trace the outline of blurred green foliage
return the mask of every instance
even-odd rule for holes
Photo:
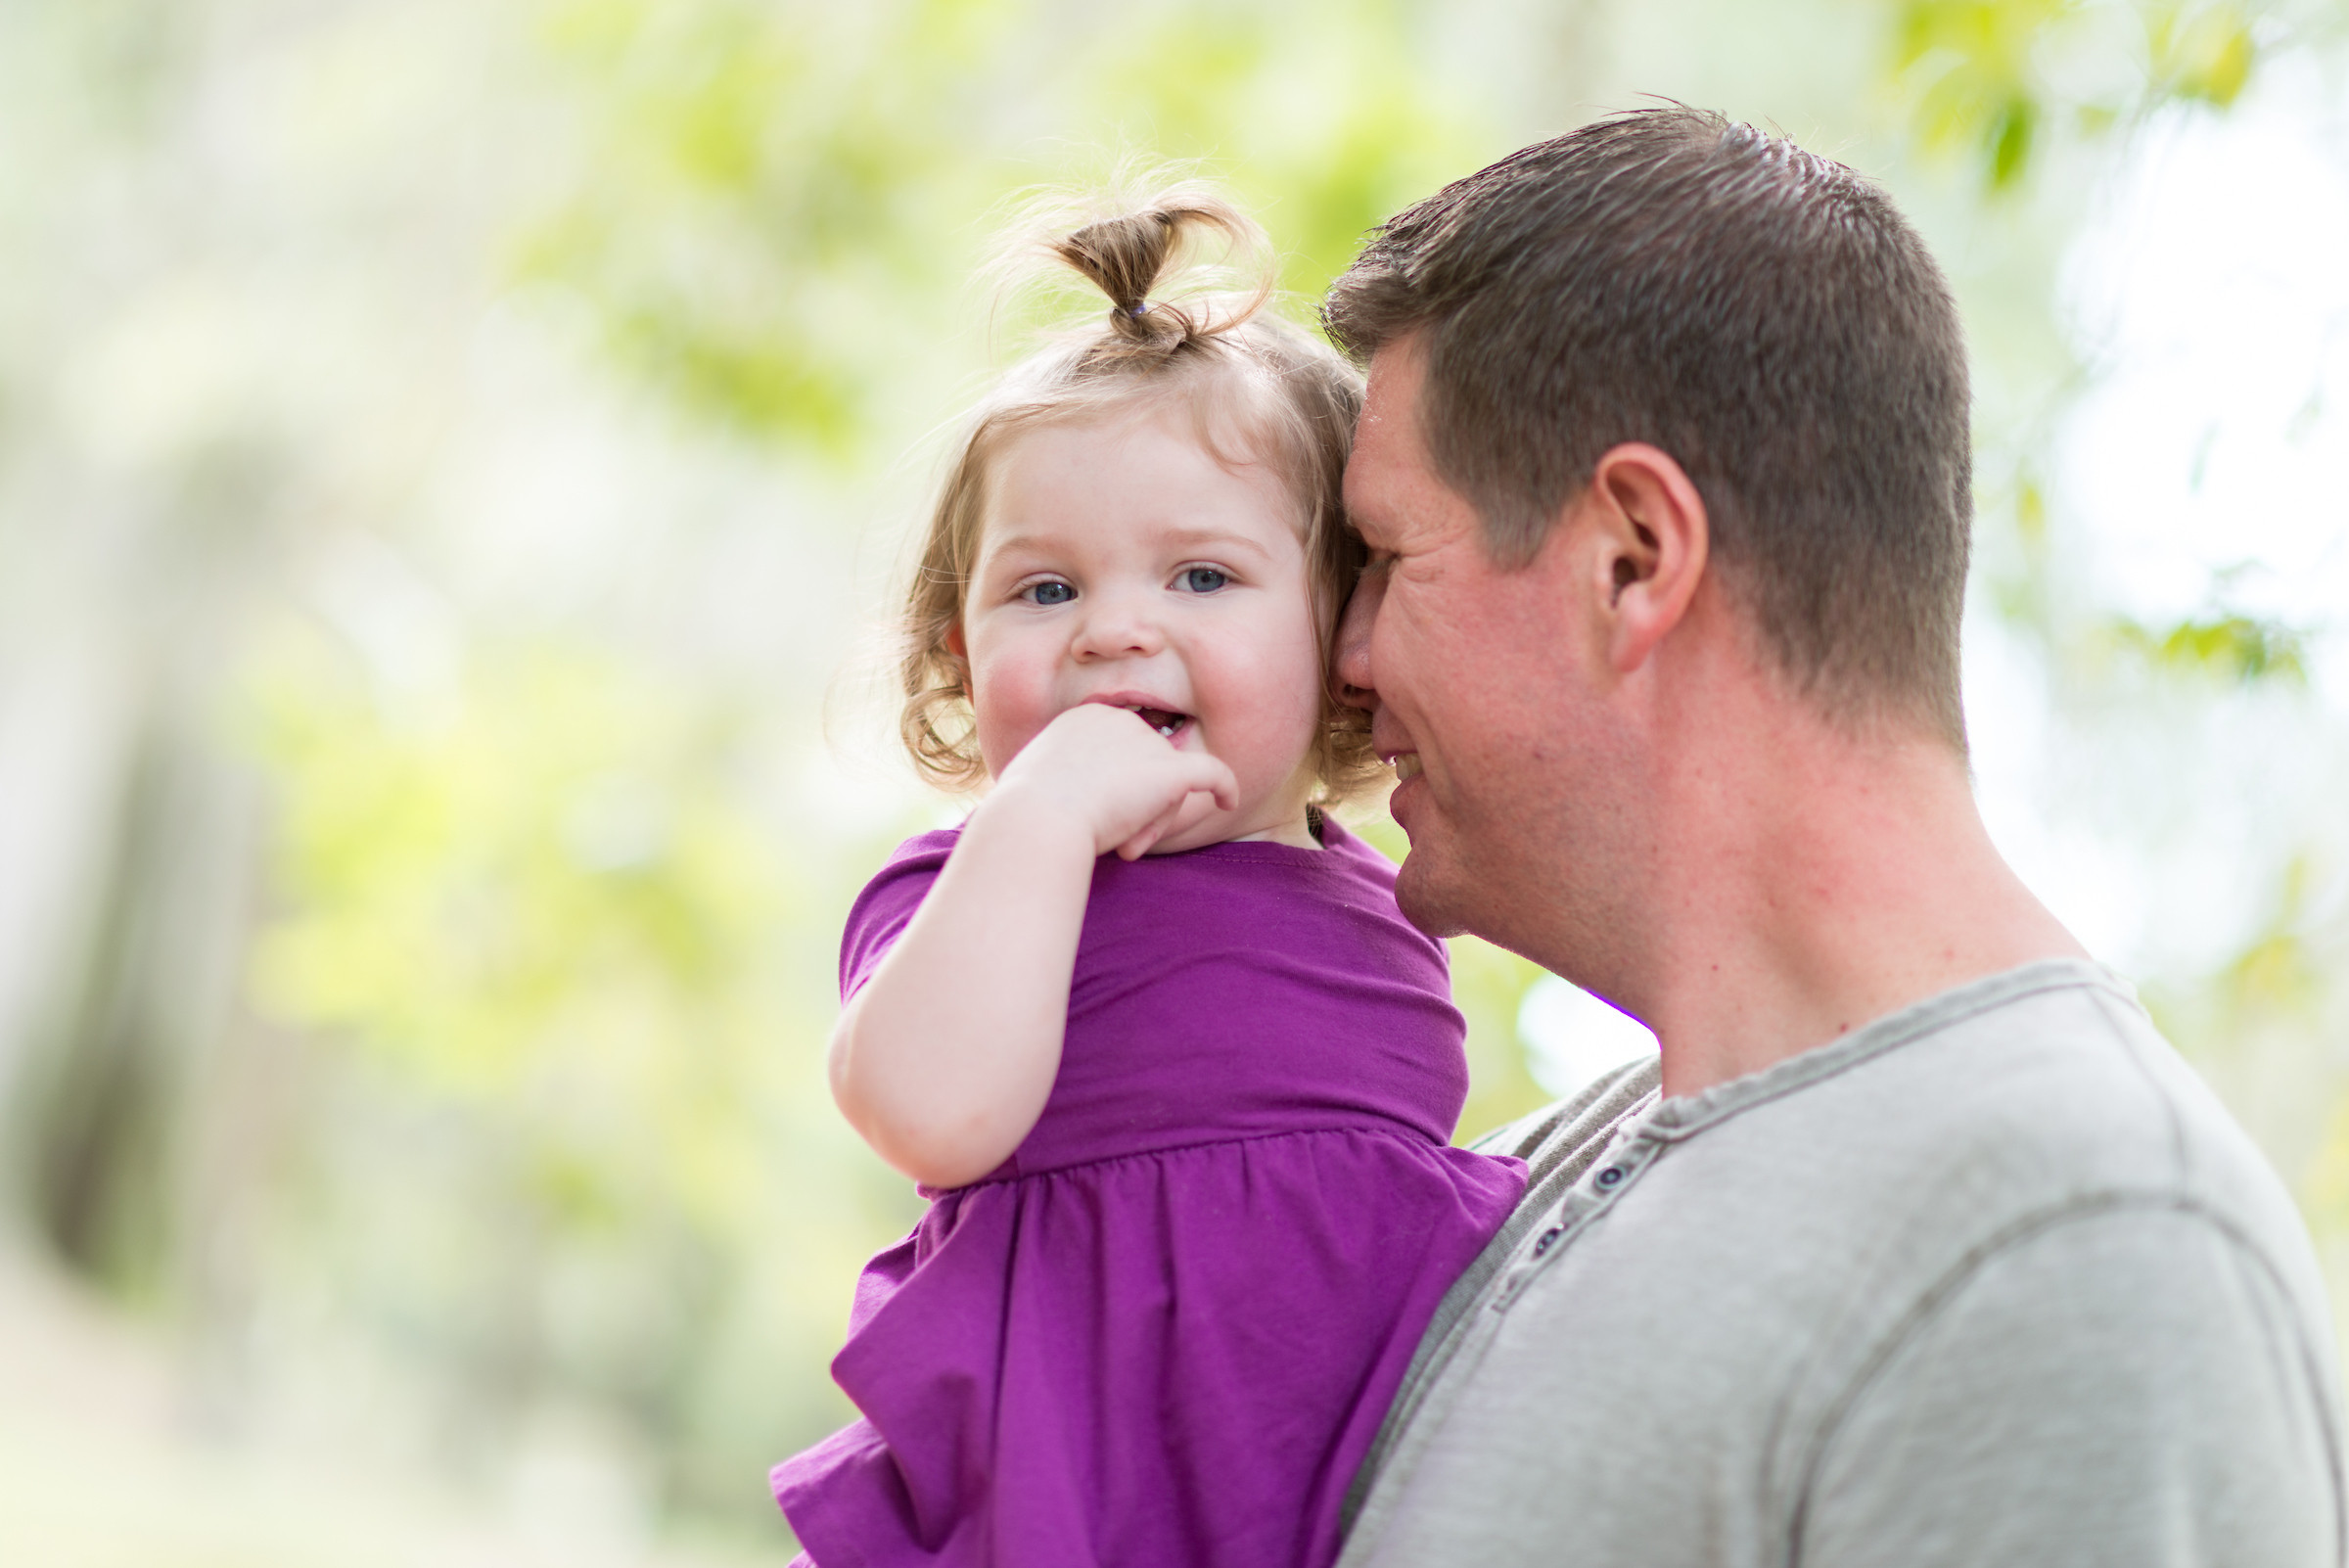
[[[569,289],[589,301],[616,360],[676,398],[685,410],[754,436],[853,456],[887,420],[878,405],[891,367],[928,354],[984,311],[964,286],[985,254],[989,216],[1023,187],[1101,175],[1106,159],[1125,151],[1163,161],[1204,161],[1272,226],[1284,251],[1283,285],[1309,305],[1381,216],[1500,149],[1413,64],[1410,10],[1399,4],[1164,7],[1080,19],[1035,0],[886,0],[851,9],[799,0],[550,0],[540,24],[575,87],[584,152],[560,198],[526,226],[513,263],[520,279]]]
[[[751,1453],[810,1441],[838,1414],[807,1377],[843,1321],[845,1277],[863,1249],[910,1215],[910,1194],[868,1160],[853,1159],[804,1046],[823,1026],[778,957],[830,945],[747,793],[738,727],[707,699],[594,648],[486,640],[445,691],[387,695],[345,661],[301,639],[264,663],[252,694],[252,733],[281,800],[273,907],[252,945],[252,1001],[265,1020],[361,1053],[346,1067],[320,1063],[322,1080],[378,1107],[341,1130],[356,1147],[311,1143],[295,1158],[335,1228],[366,1216],[373,1237],[310,1235],[304,1250],[357,1300],[389,1314],[437,1376],[460,1377],[439,1396],[471,1410],[475,1445],[545,1399],[586,1399],[629,1411],[672,1505],[739,1507]],[[380,1187],[387,1154],[404,1167],[396,1188]],[[419,1252],[420,1224],[439,1235]]]
[[[423,1088],[479,1105],[533,1101],[516,1135],[543,1149],[549,1190],[608,1214],[622,1193],[674,1192],[715,1222],[730,1218],[724,1194],[751,1171],[739,1085],[771,1051],[772,1020],[756,1003],[783,893],[766,838],[725,794],[727,738],[710,715],[598,653],[546,647],[486,651],[442,710],[403,715],[327,676],[331,660],[272,659],[255,693],[260,745],[285,806],[275,849],[280,912],[260,929],[253,951],[253,998],[267,1015],[294,1027],[337,1032]],[[606,1171],[605,1192],[591,1192],[598,1151],[642,1150],[642,1169]]]
[[[2247,682],[2273,678],[2297,683],[2305,678],[2304,634],[2273,622],[2239,614],[2222,614],[2206,618],[2186,620],[2165,627],[2146,625],[2125,619],[2114,622],[2109,632],[2119,648],[2169,672],[2210,675],[2229,680]]]
[[[2095,135],[2175,101],[2200,102],[2223,108],[2234,102],[2249,78],[2258,52],[2251,11],[2239,4],[2142,0],[2123,6],[2090,0],[1910,0],[1900,8],[1896,72],[1919,137],[1931,148],[1962,149],[1977,161],[1982,184],[1993,193],[2012,190],[2030,172],[2051,123]],[[2085,55],[2106,68],[2078,85],[2075,68]],[[2115,61],[2134,69],[2112,71]]]

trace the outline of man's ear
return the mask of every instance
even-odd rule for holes
[[[1624,674],[1638,667],[1686,614],[1709,558],[1709,521],[1702,498],[1679,462],[1655,446],[1628,441],[1602,453],[1578,503],[1582,525],[1596,531],[1593,565],[1605,609],[1607,653],[1612,666]]]

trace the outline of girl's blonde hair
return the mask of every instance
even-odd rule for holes
[[[1313,751],[1320,804],[1334,804],[1361,791],[1380,774],[1364,712],[1339,702],[1333,669],[1335,624],[1366,556],[1343,518],[1340,486],[1361,400],[1361,378],[1334,349],[1263,310],[1273,292],[1268,244],[1258,226],[1209,188],[1185,183],[1164,189],[1134,208],[1047,235],[1028,252],[1051,268],[1071,267],[1111,302],[1105,322],[1071,333],[1014,369],[970,416],[936,505],[905,602],[900,733],[918,768],[943,787],[969,789],[987,776],[976,743],[965,663],[948,641],[961,620],[991,491],[994,461],[1018,436],[1047,425],[1086,421],[1161,399],[1185,404],[1202,443],[1223,463],[1264,462],[1278,474],[1296,500],[1322,647],[1322,716]],[[1200,238],[1221,235],[1233,255],[1256,261],[1253,285],[1234,289],[1230,273],[1192,261]]]

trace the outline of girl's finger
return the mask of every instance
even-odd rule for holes
[[[1188,792],[1168,818],[1155,826],[1154,843],[1184,833],[1209,817],[1219,808],[1219,802],[1212,791],[1202,789]]]
[[[1144,828],[1119,846],[1116,853],[1123,858],[1129,861],[1140,857],[1161,839],[1174,829],[1191,796],[1187,794]]]
[[[1119,845],[1116,853],[1128,860],[1137,859],[1165,836],[1188,827],[1217,809],[1237,809],[1237,778],[1227,763],[1211,756],[1184,757],[1188,778],[1180,781],[1187,786],[1171,807],[1142,829]]]
[[[1218,807],[1226,810],[1237,809],[1237,787],[1236,776],[1228,764],[1214,756],[1196,755],[1184,759],[1192,763],[1193,791],[1210,795]]]

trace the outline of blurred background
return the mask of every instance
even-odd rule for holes
[[[2144,998],[2280,1165],[2349,1302],[2349,14],[2304,0],[8,0],[0,9],[0,1560],[15,1565],[781,1564],[791,1553],[763,1470],[846,1417],[825,1374],[861,1259],[911,1222],[917,1201],[834,1116],[819,1067],[846,901],[899,836],[951,816],[892,753],[885,670],[890,586],[951,417],[1008,353],[969,278],[1007,196],[1135,153],[1203,161],[1269,225],[1300,315],[1380,216],[1511,149],[1654,93],[1751,117],[1884,180],[1929,235],[1960,291],[1976,359],[1980,521],[1966,657],[1977,773],[1993,830],[2031,883]],[[1637,1027],[1508,955],[1459,943],[1455,978],[1475,1033],[1471,1135],[1647,1043]]]

